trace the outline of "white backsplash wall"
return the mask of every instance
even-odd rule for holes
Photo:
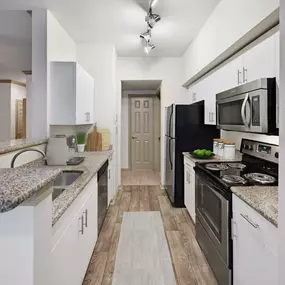
[[[50,137],[54,137],[57,135],[67,135],[65,136],[75,135],[80,132],[86,132],[86,133],[92,130],[93,129],[93,125],[87,124],[89,125],[76,125],[78,126],[73,125],[69,126],[70,125],[50,125]]]
[[[246,133],[240,132],[226,131],[222,130],[221,132],[221,136],[222,138],[227,140],[231,140],[235,141],[237,150],[240,150],[240,147],[242,138],[244,138],[257,141],[279,145],[279,136],[272,136],[260,134]]]

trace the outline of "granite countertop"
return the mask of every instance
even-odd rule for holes
[[[73,202],[98,171],[114,152],[111,149],[110,151],[98,152],[92,152],[76,153],[76,156],[81,156],[85,157],[84,162],[77,166],[46,166],[42,158],[13,169],[9,168],[0,169],[0,212],[6,212],[15,208],[29,198],[44,186],[53,181],[64,171],[82,171],[82,175],[61,194],[53,201],[52,210],[52,225],[54,225]]]
[[[13,169],[7,168],[3,169],[0,169],[0,212],[5,212],[10,211],[29,198],[39,190],[43,187],[49,183],[54,181],[59,174],[60,176],[61,170],[59,169],[31,168],[15,168]]]
[[[75,156],[80,156],[85,158],[84,162],[77,166],[48,166],[44,165],[43,159],[39,159],[21,167],[22,168],[34,168],[55,170],[64,171],[82,171],[82,174],[76,181],[66,188],[66,190],[61,194],[53,201],[52,218],[52,225],[54,225],[78,196],[84,188],[96,174],[98,171],[108,159],[112,155],[113,151],[111,150],[109,151],[97,152],[93,152],[75,153]]]
[[[96,174],[98,171],[108,159],[112,155],[113,151],[107,151],[103,152],[88,152],[77,154],[77,156],[81,156],[85,157],[84,162],[77,166],[59,166],[62,171],[68,170],[83,171],[82,175],[72,184],[60,195],[53,201],[52,220],[52,225],[54,225],[68,208],[81,192],[84,188]],[[56,168],[55,166],[51,168]]]
[[[238,151],[236,151],[236,155],[235,159],[230,160],[228,159],[225,160],[223,157],[215,156],[209,159],[201,159],[195,158],[188,152],[183,152],[183,155],[193,162],[193,163],[202,162],[220,162],[237,161],[241,161],[242,159],[242,154]]]
[[[42,144],[47,143],[47,139],[16,139],[12,140],[6,141],[1,141],[0,144],[0,154],[3,154],[30,147]]]
[[[232,192],[259,213],[270,222],[277,227],[278,227],[278,186],[267,186],[269,187],[263,186],[247,186],[245,187],[231,187]]]

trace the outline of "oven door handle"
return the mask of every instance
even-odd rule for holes
[[[243,102],[241,110],[241,115],[243,123],[245,126],[245,127],[249,128],[250,120],[251,115],[248,116],[249,120],[248,118],[247,120],[246,107],[249,102],[248,103],[249,99],[249,93],[247,93]],[[250,111],[250,108],[249,109]]]

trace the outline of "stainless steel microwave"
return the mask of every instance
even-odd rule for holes
[[[258,80],[254,81],[220,93],[216,95],[216,100],[217,128],[225,130],[247,132],[269,134],[276,134],[277,130],[276,125],[276,78],[263,78]]]

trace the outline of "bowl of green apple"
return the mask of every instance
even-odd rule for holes
[[[200,159],[208,159],[212,158],[215,154],[210,150],[202,149],[198,149],[194,150],[194,151],[190,153],[193,157]]]

